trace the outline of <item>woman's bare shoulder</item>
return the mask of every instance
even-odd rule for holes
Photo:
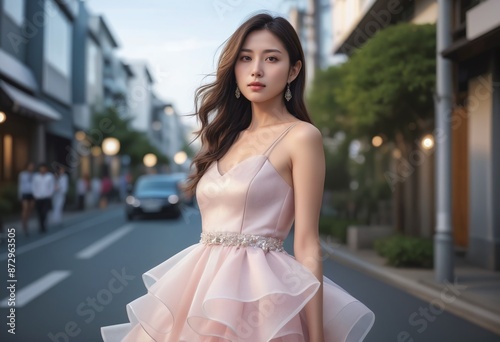
[[[319,158],[323,156],[323,138],[320,130],[315,126],[309,122],[301,121],[292,128],[289,132],[286,145],[292,164],[300,162],[310,162],[312,158]]]
[[[317,127],[310,123],[305,121],[297,120],[298,123],[291,129],[290,133],[290,137],[293,143],[312,143],[320,141],[322,142],[322,133]]]

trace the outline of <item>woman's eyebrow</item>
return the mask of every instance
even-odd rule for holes
[[[277,49],[267,49],[262,52],[267,53],[273,53],[271,52],[281,53],[281,51]],[[243,48],[239,51],[242,52],[253,52],[253,50],[245,48]]]

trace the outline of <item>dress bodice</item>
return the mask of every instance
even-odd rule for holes
[[[293,189],[281,176],[269,160],[269,156],[275,146],[298,121],[287,127],[274,141],[263,154],[252,155],[240,162],[223,174],[220,173],[217,162],[213,162],[198,183],[196,190],[196,197],[201,215],[203,232],[230,232],[274,237],[284,240],[288,234],[294,219],[294,202]]]

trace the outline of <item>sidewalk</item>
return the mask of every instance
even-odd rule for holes
[[[62,224],[56,225],[50,222],[50,213],[47,219],[47,234],[53,231],[59,230],[59,229],[73,224],[91,216],[100,213],[117,208],[122,207],[124,204],[120,202],[110,202],[107,208],[103,209],[96,207],[89,208],[82,211],[74,210],[65,210],[62,215]],[[5,220],[3,224],[4,228],[3,236],[0,235],[0,246],[4,243],[3,239],[7,233],[7,229],[11,227],[16,227],[16,241],[20,242],[27,241],[31,241],[43,235],[39,231],[39,225],[36,210],[33,210],[30,220],[28,222],[29,237],[26,237],[23,232],[20,217],[13,216]]]
[[[454,284],[449,283],[439,284],[434,279],[434,270],[428,269],[397,268],[385,265],[385,258],[380,257],[374,250],[370,249],[354,251],[343,245],[322,237],[321,243],[324,250],[336,261],[348,265],[405,291],[429,303],[433,303],[436,310],[443,308],[447,311],[495,333],[500,335],[500,272],[489,271],[470,264],[462,257],[455,257],[455,279]]]

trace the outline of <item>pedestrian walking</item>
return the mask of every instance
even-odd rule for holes
[[[49,211],[52,209],[52,197],[54,193],[55,185],[55,179],[53,174],[48,171],[48,165],[45,163],[41,163],[39,166],[39,172],[33,176],[32,192],[35,200],[35,206],[37,211],[39,222],[39,229],[40,233],[44,233],[47,231],[46,222]]]
[[[62,214],[64,206],[66,200],[66,196],[68,189],[69,181],[68,176],[64,167],[62,166],[58,166],[56,171],[55,178],[55,187],[53,196],[52,201],[53,205],[52,216],[52,223],[57,224],[62,224]]]
[[[90,188],[90,180],[88,174],[84,174],[78,178],[76,186],[77,194],[78,210],[82,211],[83,210],[85,209],[86,199],[87,194]]]
[[[101,184],[101,189],[99,206],[102,210],[103,209],[107,208],[113,188],[113,184],[111,178],[106,174],[102,177]]]
[[[33,162],[29,162],[26,166],[24,170],[20,172],[18,179],[18,196],[22,206],[21,210],[21,215],[22,229],[26,237],[30,236],[29,235],[29,229],[28,222],[35,205],[35,200],[33,194],[33,178],[35,174],[35,165]]]

